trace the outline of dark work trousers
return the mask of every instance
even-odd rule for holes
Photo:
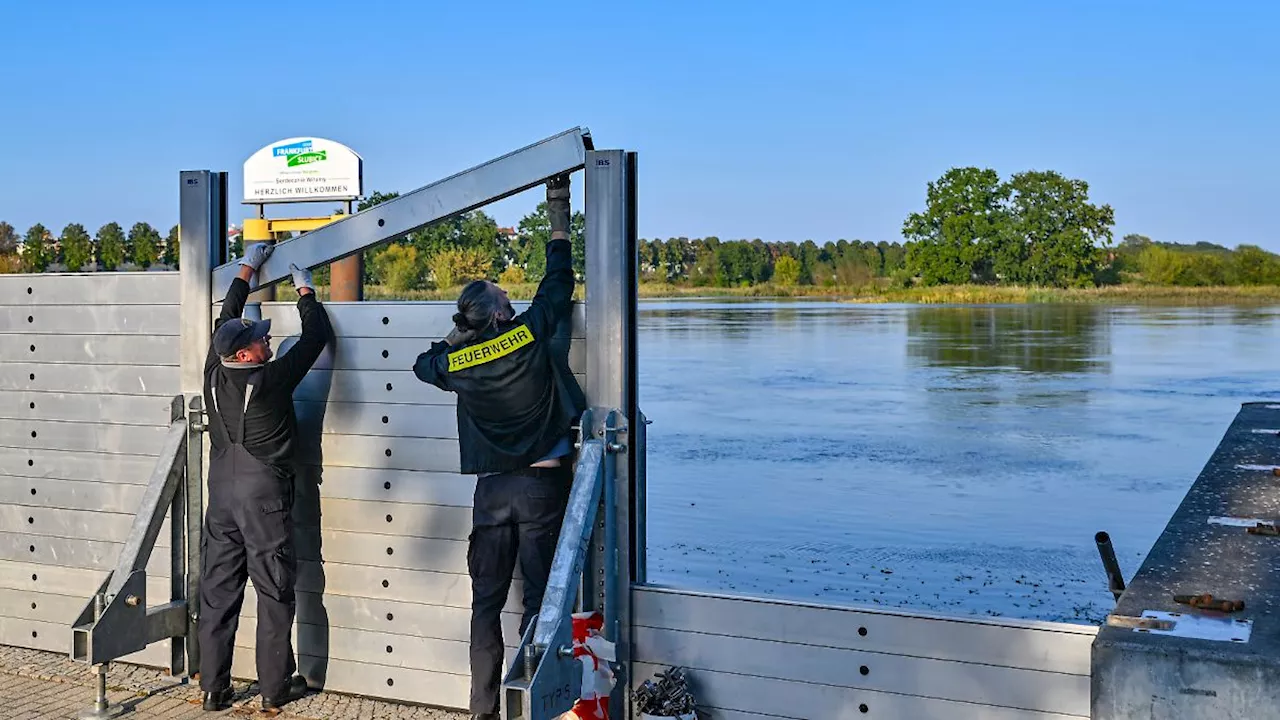
[[[568,466],[557,468],[532,468],[478,478],[473,503],[473,524],[467,555],[468,567],[472,582],[472,611],[470,635],[471,694],[470,711],[475,714],[498,713],[504,646],[500,616],[508,596],[515,566],[519,565],[523,589],[523,617],[520,626],[521,635],[538,613],[547,583],[571,484],[572,470]]]
[[[290,637],[296,609],[295,599],[296,561],[293,544],[291,514],[293,494],[293,476],[283,478],[249,453],[238,441],[226,448],[212,451],[208,487],[209,498],[202,541],[201,612],[199,620],[199,639],[201,651],[201,688],[206,691],[219,690],[230,686],[233,647],[247,578],[252,578],[257,596],[256,667],[261,695],[268,698],[281,698],[297,668]],[[243,419],[236,440],[243,438]],[[215,412],[209,421],[222,423]]]

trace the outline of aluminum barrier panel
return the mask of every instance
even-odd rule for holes
[[[169,425],[171,399],[179,393],[179,277],[173,272],[0,275],[0,644],[68,653],[68,629],[90,594],[117,561]],[[149,597],[169,598],[169,524],[166,520],[147,570]],[[158,643],[123,660],[161,667],[169,665],[168,643]]]
[[[1090,655],[1096,627],[1031,621],[975,619],[836,607],[651,588],[633,589],[634,687],[670,666],[682,666],[700,707],[717,720],[760,720],[867,717],[894,720],[1067,720],[1089,717]]]
[[[325,303],[336,337],[295,393],[301,449],[294,513],[299,560],[298,605],[295,640],[300,670],[313,685],[334,691],[448,707],[467,707],[470,678],[468,643],[471,594],[466,559],[475,477],[459,474],[455,396],[417,380],[411,369],[417,355],[449,330],[456,307],[450,302],[357,302]],[[261,303],[261,317],[270,318],[277,357],[287,351],[301,331],[295,303]],[[256,628],[256,598],[250,585],[238,630],[234,675],[254,678],[253,646]],[[585,386],[585,310],[577,304],[570,327],[552,341],[565,344],[571,369]],[[503,620],[509,659],[521,640],[518,632],[521,585],[515,581]],[[529,303],[512,303],[521,312]]]

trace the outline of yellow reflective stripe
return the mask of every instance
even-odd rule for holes
[[[503,334],[484,343],[467,347],[449,354],[448,372],[453,372],[483,364],[507,355],[522,347],[534,342],[534,337],[527,326],[521,325]]]

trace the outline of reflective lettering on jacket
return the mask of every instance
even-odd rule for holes
[[[526,325],[521,325],[488,341],[453,352],[448,355],[448,372],[454,372],[486,363],[505,356],[533,342],[535,337]]]

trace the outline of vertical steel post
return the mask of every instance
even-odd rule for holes
[[[587,352],[587,398],[593,407],[618,409],[622,416],[600,413],[599,421],[617,428],[616,441],[620,447],[611,483],[603,494],[609,504],[599,517],[612,519],[612,533],[598,525],[593,544],[595,560],[588,578],[594,595],[594,609],[604,609],[606,636],[616,643],[620,672],[611,703],[621,717],[629,717],[631,642],[630,591],[636,573],[634,511],[636,468],[632,429],[637,421],[635,333],[637,289],[635,155],[620,150],[588,151],[585,168]],[[611,590],[611,606],[602,606],[604,589]]]
[[[189,428],[187,470],[184,486],[186,539],[185,578],[188,616],[187,631],[187,676],[198,673],[200,656],[197,630],[200,602],[201,540],[204,490],[203,403],[203,365],[212,333],[212,269],[226,260],[226,174],[207,171],[185,171],[180,174],[180,231],[182,236],[180,266],[181,292],[180,354],[181,390],[187,405]]]

